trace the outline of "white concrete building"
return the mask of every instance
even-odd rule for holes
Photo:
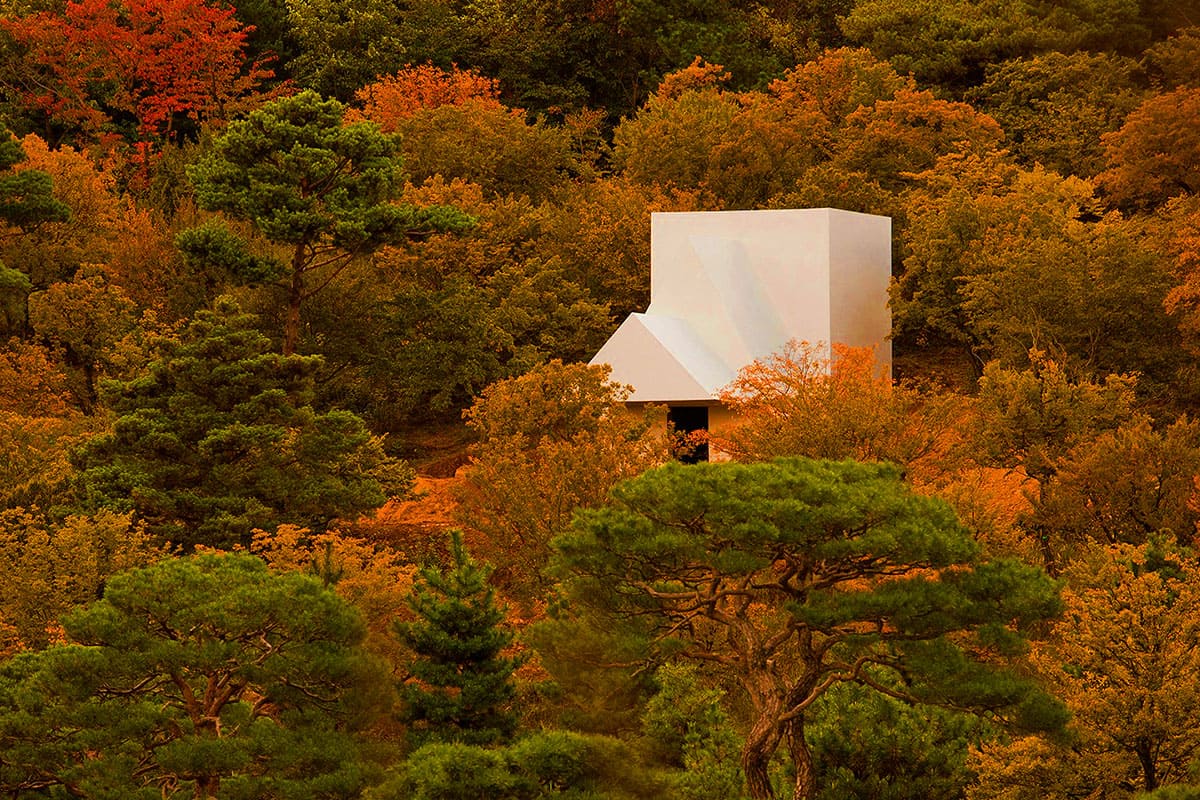
[[[749,363],[781,349],[790,340],[875,347],[880,364],[891,370],[890,315],[887,305],[891,265],[891,218],[827,208],[822,209],[663,213],[651,215],[651,303],[644,313],[631,314],[590,362],[611,364],[613,380],[635,387],[629,402],[667,404],[678,429],[708,428],[708,410],[717,405],[717,394]]]

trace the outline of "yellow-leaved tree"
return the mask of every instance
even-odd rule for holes
[[[1072,738],[1058,743],[1030,736],[984,747],[973,759],[980,780],[969,792],[970,800],[1063,800],[1086,797],[1107,800],[1130,798],[1162,786],[1187,782],[1200,748],[1200,597],[1200,561],[1192,551],[1163,544],[1100,546],[1065,570],[1069,586],[1063,593],[1064,613],[1048,641],[1035,647],[1031,661],[1047,688],[1064,701],[1073,714]]]
[[[107,579],[118,572],[152,563],[166,555],[162,549],[154,547],[141,525],[133,522],[130,515],[103,510],[87,516],[70,516],[58,524],[36,510],[15,508],[0,512],[0,573],[7,577],[0,585],[0,653],[42,648],[60,637],[59,618],[73,608],[92,602],[100,596]]]
[[[492,384],[466,414],[469,425],[479,436],[460,496],[461,524],[482,534],[485,541],[478,554],[497,565],[497,575],[517,599],[526,601],[542,596],[549,581],[539,574],[549,555],[549,540],[567,528],[576,509],[604,505],[612,486],[668,459],[667,439],[659,425],[662,417],[653,408],[640,412],[626,410],[622,405],[629,389],[610,380],[608,367],[552,361],[522,376]]]
[[[882,372],[873,349],[792,341],[777,353],[749,364],[721,394],[721,402],[732,411],[738,421],[729,431],[714,438],[716,445],[740,460],[753,461],[783,456],[894,462],[906,467],[909,481],[930,482],[941,475],[958,436],[956,431],[966,409],[960,397],[896,382]]]

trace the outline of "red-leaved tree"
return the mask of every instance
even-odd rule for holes
[[[9,96],[45,128],[46,137],[54,142],[65,137],[89,137],[113,126],[138,139],[154,141],[174,137],[182,125],[226,117],[272,73],[258,63],[246,65],[244,55],[248,30],[235,18],[233,8],[211,5],[202,0],[69,0],[61,12],[46,11],[22,17],[0,20],[0,28],[11,35],[20,54],[3,69],[2,79]]]

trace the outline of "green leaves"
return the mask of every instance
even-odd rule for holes
[[[187,169],[202,208],[229,212],[234,218],[247,219],[270,240],[292,244],[306,242],[356,218],[390,196],[399,177],[396,137],[384,135],[371,122],[342,126],[343,106],[335,100],[322,100],[315,92],[305,92],[277,101],[252,114],[245,120],[232,123],[214,143],[211,153]]]
[[[43,171],[30,169],[15,171],[11,168],[27,159],[20,143],[12,137],[7,128],[0,126],[0,221],[21,228],[28,228],[45,221],[66,221],[71,213],[67,206],[53,197],[51,190],[51,177]]]
[[[437,230],[466,230],[473,221],[444,207],[424,211],[390,204],[401,180],[397,136],[382,134],[376,125],[365,121],[343,126],[344,105],[309,91],[275,101],[228,126],[205,156],[187,168],[200,206],[246,222],[278,252],[269,258],[250,256],[248,243],[211,224],[183,233],[176,241],[193,264],[214,267],[245,281],[279,279],[286,291],[284,354],[294,354],[299,340],[302,304],[328,284],[357,257],[369,254],[383,245]]]
[[[239,283],[255,284],[274,281],[284,275],[286,267],[275,259],[259,257],[250,252],[246,240],[231,231],[226,224],[218,220],[211,220],[197,227],[186,230],[175,236],[175,246],[182,254],[186,262],[195,269],[216,268]]]
[[[724,679],[740,684],[755,710],[741,758],[752,797],[764,797],[767,762],[785,737],[796,765],[796,796],[813,797],[812,766],[802,729],[808,708],[829,688],[841,682],[857,683],[916,702],[929,702],[996,713],[1052,705],[1029,681],[1004,670],[1004,659],[1022,652],[1026,631],[1058,612],[1057,586],[1038,569],[1014,562],[979,563],[979,547],[943,501],[914,494],[902,481],[898,468],[887,464],[780,459],[770,463],[667,465],[615,487],[611,507],[578,513],[572,530],[555,539],[552,563],[581,623],[642,638],[642,660],[664,659],[674,651],[712,664]],[[1061,713],[1039,716],[1050,728],[1063,722]]]

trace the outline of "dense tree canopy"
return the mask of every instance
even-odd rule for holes
[[[1063,594],[1067,616],[1058,625],[1058,636],[1036,650],[1034,662],[1049,688],[1068,703],[1076,736],[1069,748],[1036,738],[1021,738],[986,748],[977,756],[984,775],[971,798],[1064,798],[1090,794],[1106,797],[1131,797],[1140,790],[1149,792],[1168,784],[1186,782],[1198,748],[1194,673],[1199,655],[1195,553],[1153,545],[1099,549],[1078,563],[1070,575],[1072,587]]]
[[[270,72],[256,65],[244,70],[245,31],[231,8],[208,4],[200,0],[133,0],[121,3],[104,0],[70,1],[58,10],[3,20],[3,28],[16,44],[19,57],[8,61],[1,81],[6,92],[40,124],[35,130],[52,140],[115,128],[131,138],[174,136],[180,127],[213,118],[225,119]]]
[[[228,127],[205,158],[188,170],[202,208],[227,212],[235,220],[246,220],[267,241],[281,248],[281,255],[254,255],[247,242],[220,225],[212,224],[186,232],[178,244],[191,259],[223,268],[245,282],[277,282],[284,295],[284,355],[295,353],[300,334],[302,304],[322,288],[353,259],[416,233],[469,227],[470,220],[450,207],[422,209],[388,203],[396,189],[400,168],[395,139],[384,135],[368,122],[343,125],[344,106],[310,91],[274,102]]]
[[[667,460],[667,441],[654,427],[662,416],[651,409],[642,414],[626,413],[616,405],[628,394],[626,388],[609,380],[607,366],[567,365],[555,361],[513,379],[497,382],[486,390],[467,413],[468,424],[480,437],[466,473],[459,512],[463,525],[485,533],[495,552],[488,551],[517,595],[527,599],[540,597],[548,585],[541,573],[553,537],[568,527],[575,509],[603,505],[613,485]]]
[[[1194,570],[1200,464],[1200,207],[1196,171],[1200,44],[1194,0],[190,0],[0,0],[0,568],[0,793],[17,797],[618,798],[717,800],[793,790],[814,799],[1186,797],[1196,779],[1189,576]],[[722,395],[737,424],[715,414],[712,441],[738,464],[659,468],[671,455],[660,408],[635,406],[590,360],[618,323],[649,303],[653,212],[809,207],[882,214],[892,218],[892,381],[867,354],[830,342],[797,343],[748,365]],[[359,631],[345,602],[362,614],[366,649],[391,670],[364,717],[353,700]],[[283,678],[180,664],[224,647],[258,666],[294,655]],[[462,676],[488,660],[504,664],[488,715],[460,707],[479,686]],[[145,605],[125,601],[133,584],[179,612],[182,628],[144,628]],[[193,716],[184,697],[237,684],[222,713]],[[1075,719],[1063,738],[1028,736],[1018,728],[1057,728],[1056,693]],[[179,558],[216,547],[246,548],[268,564],[220,557]],[[438,545],[457,524],[478,563]],[[1054,573],[1070,616],[1051,621],[1054,588],[1042,571]],[[301,677],[346,668],[324,693]],[[429,665],[479,642],[492,654]],[[148,651],[169,656],[176,671],[150,669]],[[312,619],[335,605],[346,628]],[[798,455],[855,462],[770,461]]]
[[[896,384],[884,376],[872,350],[835,345],[827,355],[819,344],[792,342],[776,354],[746,366],[722,393],[722,400],[736,415],[736,423],[715,438],[718,446],[740,460],[764,460],[781,456],[894,462],[906,466],[908,480],[919,483],[932,481],[942,472],[965,411],[954,397]]]

